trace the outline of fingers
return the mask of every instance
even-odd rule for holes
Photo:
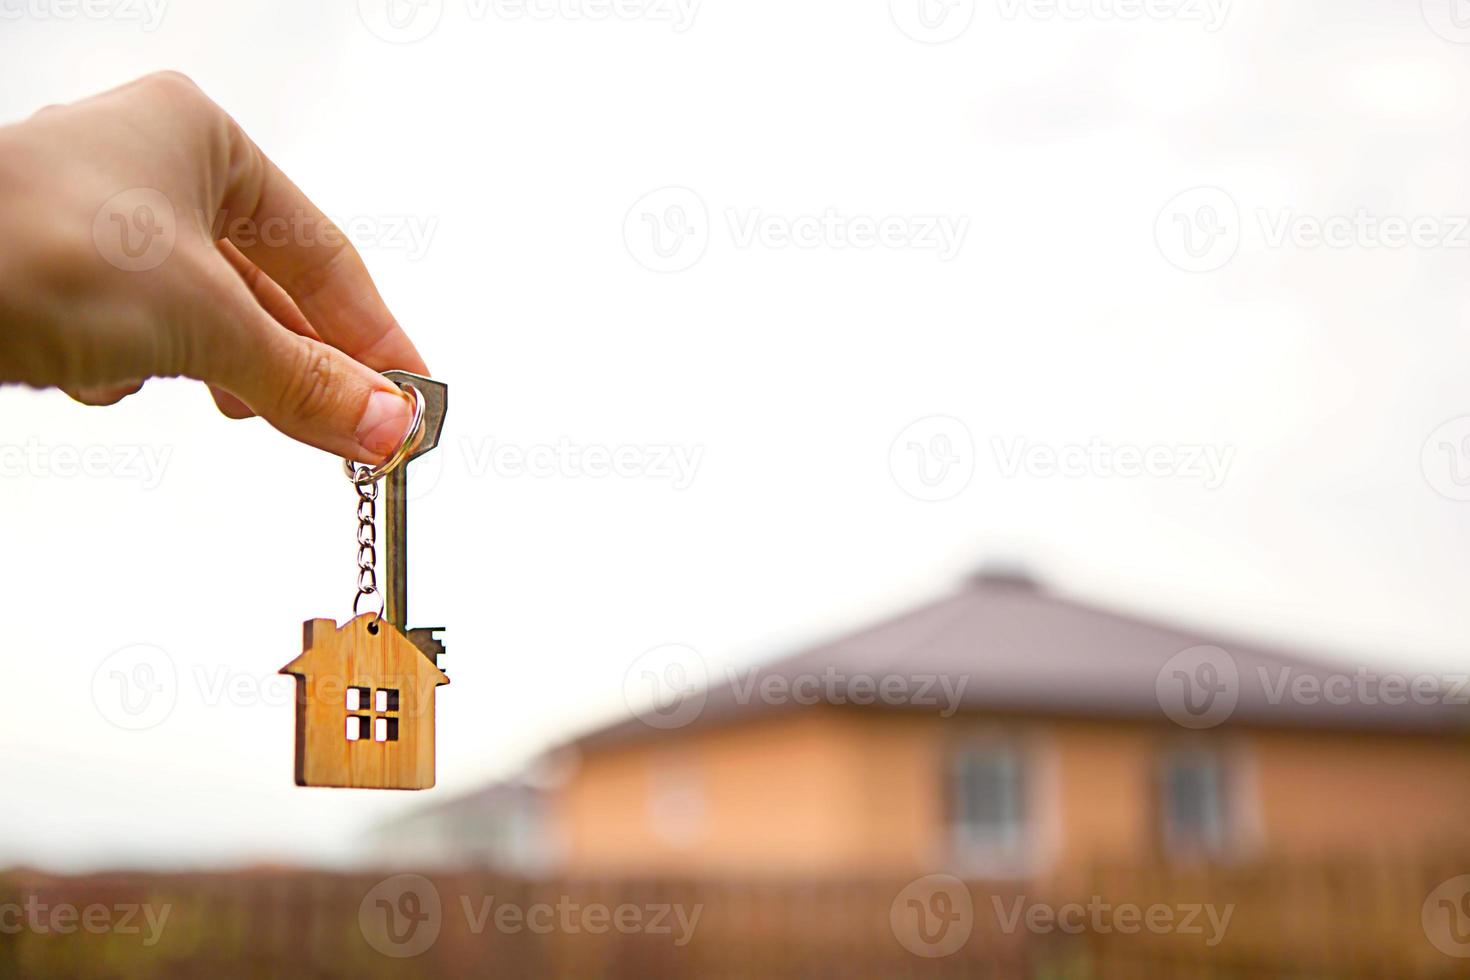
[[[227,240],[221,240],[215,245],[269,315],[284,327],[304,336],[320,339],[317,333],[287,293],[241,253],[235,245]],[[245,419],[254,415],[250,408],[228,392],[216,386],[210,386],[211,395],[221,413],[232,419]]]
[[[255,415],[246,404],[227,391],[215,385],[208,385],[211,395],[219,411],[228,418],[238,420],[249,418]]]
[[[216,260],[218,268],[209,276],[217,320],[205,333],[210,349],[200,352],[198,375],[229,398],[216,400],[228,416],[240,408],[259,415],[286,435],[329,452],[369,463],[380,462],[400,444],[409,426],[413,407],[406,395],[381,375],[324,341],[290,331],[269,316],[248,287],[225,262]]]
[[[76,401],[91,406],[106,406],[114,404],[141,389],[144,382],[137,381],[115,385],[92,386],[73,389],[64,389],[68,395]]]
[[[227,220],[222,229],[241,254],[282,288],[322,340],[377,370],[402,369],[428,374],[426,365],[381,298],[359,254],[338,228],[255,146],[237,125],[230,125],[230,178],[222,204]]]
[[[292,298],[276,282],[266,275],[231,242],[227,239],[216,243],[221,253],[240,276],[262,306],[278,322],[293,332],[317,339],[322,339]]]

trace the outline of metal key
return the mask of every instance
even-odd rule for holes
[[[416,458],[438,446],[447,409],[447,384],[402,370],[388,370],[383,375],[401,387],[416,389],[424,398],[422,436],[401,464],[385,477],[386,530],[385,611],[387,620],[411,641],[437,666],[444,649],[442,640],[434,635],[445,627],[422,627],[411,629],[407,626],[407,583],[408,579],[407,530],[407,468]]]

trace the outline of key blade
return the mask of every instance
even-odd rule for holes
[[[402,387],[411,387],[419,391],[424,399],[422,434],[417,445],[398,468],[384,479],[386,532],[384,593],[385,599],[385,616],[391,624],[407,635],[412,633],[407,627],[407,534],[407,468],[416,458],[438,446],[447,409],[447,385],[424,376],[401,370],[389,370],[383,375]]]

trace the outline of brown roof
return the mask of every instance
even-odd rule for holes
[[[1184,698],[1179,673],[1225,687],[1224,711],[1188,728],[1238,724],[1349,729],[1443,730],[1467,727],[1469,691],[1440,683],[1441,679],[1399,667],[1310,658],[1105,611],[1059,597],[1021,576],[994,573],[975,576],[959,593],[787,658],[729,676],[711,674],[705,705],[691,724],[730,722],[763,712],[802,709],[792,698],[762,699],[759,684],[789,685],[798,679],[837,675],[833,683],[806,682],[818,703],[851,705],[855,677],[898,678],[915,701],[924,678],[935,677],[948,683],[950,692],[964,684],[956,701],[962,711],[1177,720]],[[583,744],[661,732],[635,718],[596,731],[578,741]],[[877,698],[871,706],[934,712],[937,707]],[[935,683],[928,693],[943,699],[941,686]]]

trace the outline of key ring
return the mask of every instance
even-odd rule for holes
[[[410,391],[414,398],[414,408],[410,424],[403,439],[396,449],[381,463],[371,467],[349,459],[343,458],[344,470],[355,487],[376,482],[402,465],[422,439],[425,408],[425,396],[414,386],[400,386],[400,390]]]

